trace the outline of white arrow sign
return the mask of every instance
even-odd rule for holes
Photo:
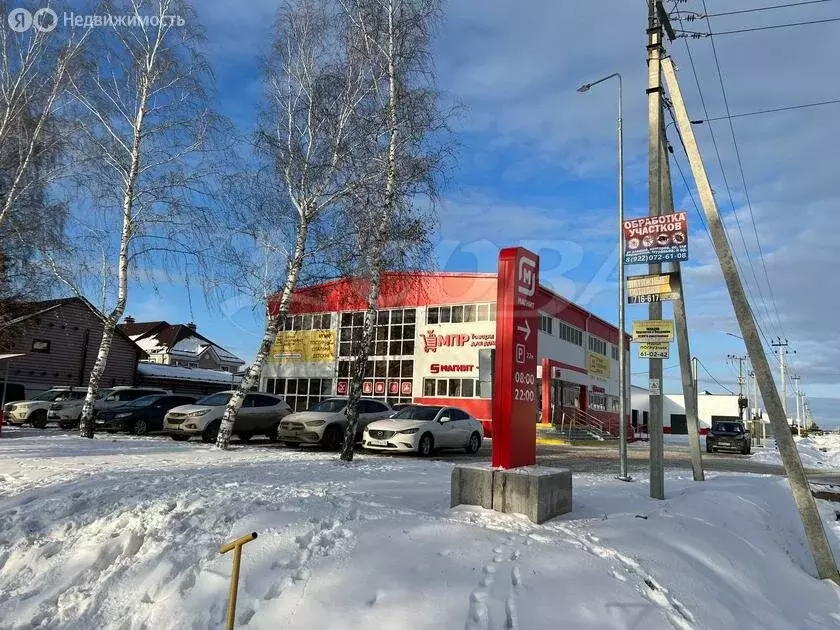
[[[527,320],[524,321],[524,326],[519,326],[518,325],[517,330],[524,333],[525,339],[527,341],[530,335],[531,330]]]

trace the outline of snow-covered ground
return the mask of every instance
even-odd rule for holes
[[[245,446],[224,453],[198,443],[181,444],[157,438],[103,437],[91,440],[25,429],[6,429],[0,441],[0,628],[204,629],[222,627],[232,557],[218,554],[219,544],[254,530],[260,537],[244,548],[237,628],[351,630],[625,628],[840,628],[840,588],[812,577],[813,566],[785,479],[777,477],[711,474],[707,483],[693,483],[687,474],[668,473],[666,501],[651,501],[644,481],[625,484],[607,476],[574,475],[574,512],[538,527],[523,518],[464,507],[449,509],[450,463],[363,455],[351,465],[339,464],[333,454]],[[821,504],[833,546],[840,553],[840,533],[831,504]]]
[[[832,469],[840,471],[840,433],[831,433],[820,436],[816,435],[806,438],[793,437],[796,441],[801,460],[804,467],[810,469]],[[781,459],[774,440],[768,439],[767,449],[754,449],[752,460],[767,463],[781,465]]]

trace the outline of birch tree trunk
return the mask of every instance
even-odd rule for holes
[[[96,393],[106,366],[116,327],[125,310],[128,291],[128,267],[129,249],[132,237],[133,208],[135,197],[135,188],[141,165],[141,154],[145,116],[149,90],[149,80],[145,76],[141,80],[137,111],[134,121],[129,170],[125,179],[122,208],[122,224],[117,271],[117,300],[115,306],[106,319],[96,361],[92,370],[80,420],[80,436],[93,439],[94,433],[94,404]]]
[[[290,261],[287,277],[275,313],[267,313],[267,323],[255,358],[246,372],[240,385],[230,399],[221,420],[215,446],[221,449],[228,448],[236,418],[247,392],[259,384],[263,365],[276,339],[280,324],[286,317],[294,290],[296,288],[303,264],[311,218],[306,212],[301,212],[294,251]]]
[[[393,1],[388,2],[388,39],[386,56],[388,89],[387,112],[387,149],[384,198],[370,251],[369,281],[370,283],[365,316],[363,337],[354,359],[353,374],[346,414],[348,419],[340,458],[345,461],[352,461],[354,456],[355,440],[358,427],[358,403],[374,331],[381,281],[383,255],[388,242],[388,228],[390,224],[396,200],[397,180],[397,150],[399,139],[399,123],[397,113],[397,72],[395,60],[394,34],[394,10]]]

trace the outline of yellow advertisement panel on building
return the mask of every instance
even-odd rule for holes
[[[272,363],[322,363],[335,361],[336,333],[332,330],[305,330],[303,331],[286,331],[278,333],[268,359]]]
[[[587,370],[590,376],[592,376],[606,379],[610,378],[611,372],[611,366],[609,358],[594,352],[589,352],[587,356]]]

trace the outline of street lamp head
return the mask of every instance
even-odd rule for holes
[[[580,93],[584,93],[588,91],[589,91],[592,86],[592,84],[586,83],[582,85],[576,90]]]

